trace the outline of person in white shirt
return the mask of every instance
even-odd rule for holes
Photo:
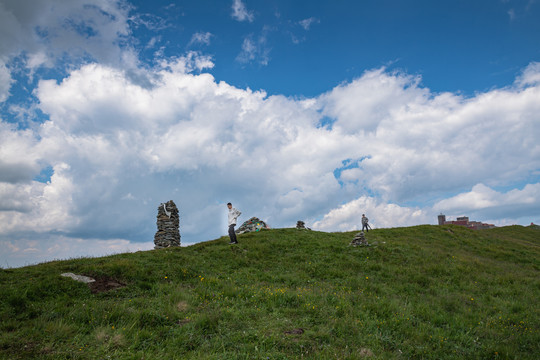
[[[230,202],[227,204],[228,210],[229,208],[228,215],[228,232],[230,239],[230,243],[228,244],[238,244],[235,231],[234,228],[235,227],[237,222],[237,218],[241,215],[240,211],[232,207],[232,205]]]

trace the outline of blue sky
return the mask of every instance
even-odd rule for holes
[[[230,17],[230,9],[213,1],[200,1],[195,4],[181,3],[170,6],[170,2],[134,3],[142,11],[148,11],[170,20],[171,26],[158,32],[167,55],[177,55],[189,48],[201,50],[216,57],[216,65],[212,72],[216,78],[242,88],[263,89],[270,94],[315,96],[345,81],[349,81],[359,76],[367,69],[389,66],[422,75],[424,85],[435,91],[459,91],[469,94],[512,83],[519,72],[539,55],[539,38],[538,4],[530,1],[489,1],[294,1],[258,1],[245,3],[246,10],[251,16],[250,20],[237,21]],[[259,44],[251,62],[239,64],[237,60],[242,43],[246,37]],[[195,32],[210,33],[209,43],[194,43],[191,38]],[[149,49],[149,59],[154,58],[153,49]],[[141,39],[155,36],[146,32]]]
[[[358,230],[362,213],[367,213],[374,228],[434,224],[441,211],[449,218],[466,215],[474,219],[499,225],[540,223],[540,80],[540,1],[448,1],[190,1],[46,0],[40,1],[0,0],[0,221],[1,267],[13,267],[56,259],[152,249],[158,204],[173,199],[180,210],[180,229],[184,245],[225,236],[226,203],[230,201],[243,212],[244,220],[255,215],[274,227],[289,227],[302,220],[313,229],[325,231]]]

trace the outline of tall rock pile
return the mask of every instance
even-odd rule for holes
[[[179,212],[174,202],[171,199],[170,201],[163,203],[158,207],[157,222],[157,231],[154,238],[155,249],[165,248],[173,246],[180,246],[179,217]]]

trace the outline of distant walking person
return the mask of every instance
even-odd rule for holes
[[[362,214],[362,220],[361,218],[362,226],[362,231],[366,230],[367,233],[369,230],[368,218],[364,215],[366,214]]]
[[[228,232],[230,239],[230,243],[228,244],[238,244],[234,227],[235,227],[237,222],[237,218],[241,215],[240,211],[234,208],[233,208],[231,203],[228,203],[227,206],[229,210],[228,213]]]

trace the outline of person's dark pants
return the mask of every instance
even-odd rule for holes
[[[362,231],[364,231],[364,229],[365,229],[367,233],[368,229],[367,223],[366,225],[365,223],[362,227]]]
[[[236,224],[233,224],[229,226],[229,230],[228,231],[231,243],[238,243],[237,241],[236,234],[234,228]]]

